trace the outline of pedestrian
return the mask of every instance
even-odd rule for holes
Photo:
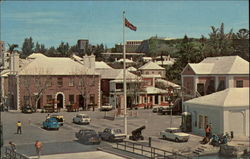
[[[16,146],[11,140],[9,143],[10,147],[13,152],[16,152]]]
[[[16,123],[17,129],[17,134],[20,134],[18,133],[22,134],[22,132],[21,128],[22,124],[21,121],[19,121]]]
[[[42,146],[42,142],[38,140],[35,142],[35,145],[36,151],[38,158],[40,158]]]
[[[205,131],[206,137],[210,138],[211,129],[208,124],[205,129]]]
[[[50,114],[47,114],[46,119],[49,119],[50,118]]]

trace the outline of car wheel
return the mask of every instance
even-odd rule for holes
[[[166,136],[164,135],[163,134],[163,139],[166,140],[167,140]]]
[[[177,138],[175,138],[175,141],[177,142],[181,141]]]

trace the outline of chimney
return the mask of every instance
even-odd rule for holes
[[[14,51],[11,55],[10,53],[10,64],[9,62],[10,66],[9,69],[10,67],[10,72],[13,74],[17,74],[17,73],[19,70],[19,54],[15,52]]]

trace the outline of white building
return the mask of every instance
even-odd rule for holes
[[[204,129],[206,125],[211,123],[212,127],[212,133],[220,134],[223,133],[233,131],[235,136],[249,136],[249,87],[245,88],[231,88],[208,95],[189,100],[183,103],[186,111],[191,113],[192,117],[192,129],[193,133],[200,135],[205,135]]]

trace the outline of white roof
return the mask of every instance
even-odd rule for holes
[[[238,56],[223,56],[221,57],[209,57],[197,64],[190,63],[188,64],[193,70],[196,74],[249,74],[249,62],[245,60]]]
[[[135,62],[129,59],[125,59],[125,62],[128,63],[132,63]],[[122,59],[120,59],[116,62],[123,62],[123,57]]]
[[[144,78],[161,78],[163,77],[159,74],[142,74],[141,76]]]
[[[34,59],[42,57],[42,58],[46,57],[45,58],[47,57],[41,53],[33,53],[29,55],[26,59]]]
[[[173,65],[174,63],[174,61],[168,60],[167,61],[165,60],[163,61],[158,61],[154,62],[157,63],[159,65]]]
[[[98,69],[108,69],[113,68],[111,67],[104,62],[102,61],[96,61],[95,64],[95,68]]]
[[[137,69],[136,68],[131,66],[132,67],[127,68],[128,71],[137,71]]]
[[[70,58],[58,57],[45,57],[47,56],[43,57],[36,58],[24,67],[20,69],[19,74],[20,75],[64,75],[83,74],[98,74],[93,71],[91,71],[83,65],[75,61]]]
[[[139,68],[139,70],[164,70],[166,69],[162,67],[155,63],[151,61],[147,63]]]
[[[151,87],[148,87],[146,88],[147,94],[158,94],[169,93],[167,92],[169,91],[158,88],[150,86]]]
[[[152,60],[152,57],[143,57],[143,60]]]
[[[170,86],[176,88],[180,88],[180,85],[178,85],[172,82],[162,79],[156,79],[156,82],[158,82],[162,83],[166,86]]]
[[[113,69],[99,69],[95,71],[98,72],[101,76],[102,79],[117,79],[115,80],[123,79],[123,69],[115,69],[111,68]],[[130,73],[127,69],[126,71],[126,79],[138,79],[138,76],[134,75],[136,74]]]
[[[192,99],[185,102],[183,103],[186,104],[194,104],[204,106],[224,107],[234,107],[245,106],[249,107],[249,87],[245,87],[247,88],[229,88],[225,90],[213,93],[209,95],[204,96]]]

